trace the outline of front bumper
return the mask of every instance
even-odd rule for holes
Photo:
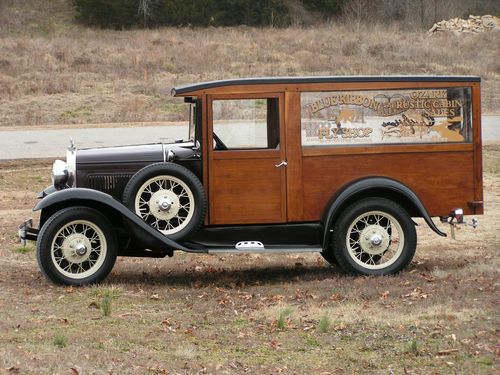
[[[27,240],[29,240],[36,241],[38,236],[39,230],[40,229],[34,228],[33,227],[33,220],[29,219],[20,224],[18,228],[18,235],[20,242],[24,244],[25,245]]]
[[[39,233],[39,228],[33,228],[33,220],[30,218],[18,226],[18,233],[19,241],[25,245],[27,240],[36,241]],[[51,194],[58,190],[52,185],[50,185],[42,191],[37,194],[37,199],[42,199]]]

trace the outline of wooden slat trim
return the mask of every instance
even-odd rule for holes
[[[286,160],[286,145],[288,144],[287,137],[285,118],[286,107],[285,106],[285,93],[279,93],[279,124],[280,140],[279,144],[280,160]],[[282,222],[287,222],[288,201],[287,180],[287,167],[281,167],[281,202]]]
[[[482,158],[481,121],[481,99],[480,84],[478,83],[472,87],[472,123],[473,131],[474,153],[474,173],[473,177],[474,179],[474,199],[477,201],[483,201],[483,181]],[[475,211],[475,214],[483,214],[484,210],[484,206],[474,207]]]
[[[227,150],[221,151],[213,150],[213,159],[226,159],[224,160],[233,159],[246,159],[267,158],[271,158],[273,157],[280,158],[281,152],[280,150],[258,149],[248,149],[244,150]]]
[[[215,188],[213,174],[210,170],[211,170],[213,163],[214,150],[213,149],[213,134],[212,111],[212,97],[209,95],[204,95],[205,100],[204,105],[205,105],[206,121],[203,125],[205,125],[206,129],[206,138],[207,159],[208,181],[209,182],[208,189],[209,193],[208,206],[208,210],[209,224],[214,224],[215,217],[214,212],[214,192]]]
[[[208,165],[209,161],[208,150],[209,145],[207,131],[208,133],[207,120],[208,115],[207,110],[207,95],[201,96],[202,106],[202,114],[201,137],[201,149],[202,157],[203,179],[203,184],[207,198],[208,202],[210,202],[209,177],[209,172]],[[207,205],[207,210],[204,221],[205,226],[209,224],[210,210],[210,205]]]
[[[282,94],[283,93],[271,92],[260,92],[256,93],[247,93],[243,96],[240,94],[236,93],[214,94],[213,93],[212,100],[228,100],[235,99],[239,100],[252,99],[260,99],[275,98],[279,98]]]
[[[445,144],[431,144],[419,145],[415,144],[409,145],[389,145],[339,146],[320,146],[316,147],[312,146],[307,147],[303,147],[302,153],[305,157],[312,156],[344,155],[375,154],[402,153],[414,153],[437,152],[454,152],[458,151],[469,152],[473,151],[473,144],[469,143],[462,143],[452,144],[449,143]]]
[[[303,202],[304,200],[303,193],[302,157],[300,115],[300,94],[293,92],[285,92],[285,111],[286,147],[286,155],[288,163],[287,169],[287,217],[289,222],[297,222],[303,220]]]

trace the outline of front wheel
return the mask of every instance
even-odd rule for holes
[[[96,283],[103,280],[110,272],[115,262],[117,254],[117,240],[112,227],[106,217],[96,210],[86,207],[77,206],[67,208],[57,212],[50,217],[41,228],[37,242],[37,248],[36,253],[39,266],[46,277],[57,284],[72,285],[82,285]]]
[[[384,275],[396,273],[404,268],[412,261],[416,248],[416,233],[415,226],[407,212],[399,205],[392,201],[382,198],[367,198],[351,205],[344,210],[333,229],[333,252],[338,263],[347,272],[368,275]]]

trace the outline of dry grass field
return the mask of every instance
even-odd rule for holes
[[[74,24],[67,0],[42,1],[38,0],[21,1],[3,0],[0,5],[0,125],[25,125],[177,120],[185,116],[184,107],[170,97],[170,89],[176,85],[225,78],[266,76],[404,74],[457,75],[480,75],[483,80],[483,113],[498,113],[500,106],[500,63],[497,32],[472,35],[439,35],[428,38],[424,30],[417,31],[402,24],[396,25],[360,26],[345,24],[327,24],[309,28],[259,29],[246,27],[197,29],[185,28],[164,28],[156,30],[113,31],[88,29]]]
[[[424,225],[418,226],[419,244],[416,256],[408,269],[393,277],[359,277],[345,276],[322,260],[319,255],[237,255],[219,256],[176,254],[173,258],[159,259],[120,258],[106,283],[99,286],[75,288],[57,287],[46,281],[37,267],[32,243],[25,248],[16,243],[16,225],[30,215],[35,193],[49,183],[50,160],[13,161],[0,163],[0,348],[0,373],[13,374],[206,374],[236,374],[251,373],[274,374],[352,374],[357,373],[404,374],[498,374],[500,368],[499,321],[500,145],[489,145],[484,148],[486,211],[477,229],[465,228],[460,230],[456,241],[438,237]]]

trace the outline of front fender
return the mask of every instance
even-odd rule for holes
[[[71,188],[67,189],[61,190],[52,193],[44,197],[33,209],[33,211],[42,210],[66,202],[77,205],[88,205],[89,202],[94,202],[114,210],[134,224],[141,230],[170,249],[189,251],[186,247],[170,239],[154,228],[149,225],[133,212],[120,202],[109,195],[100,191],[84,188]]]
[[[423,218],[430,228],[440,236],[446,237],[446,234],[438,229],[432,220],[425,207],[419,198],[411,189],[399,182],[385,177],[371,177],[365,179],[359,180],[346,187],[336,196],[332,199],[331,203],[323,216],[323,223],[325,223],[324,246],[328,245],[330,237],[330,229],[333,225],[335,219],[345,207],[347,202],[356,196],[370,196],[369,192],[374,190],[390,192],[396,196],[403,197],[410,202]]]

